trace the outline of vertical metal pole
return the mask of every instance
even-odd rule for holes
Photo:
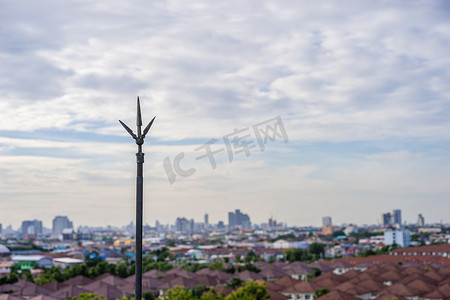
[[[133,138],[138,146],[138,151],[136,154],[137,166],[136,189],[136,243],[135,266],[135,300],[142,300],[142,252],[143,206],[143,175],[144,153],[142,153],[142,146],[144,142],[144,139],[151,127],[155,118],[155,116],[146,127],[142,133],[142,122],[139,96],[137,99],[137,117],[136,121],[137,129],[137,135],[125,124],[119,120],[120,123]]]
[[[143,173],[144,153],[142,153],[142,146],[144,142],[144,138],[141,131],[142,122],[140,104],[139,97],[137,100],[137,117],[136,121],[137,129],[137,136],[136,143],[138,146],[138,152],[136,153],[137,165],[136,192],[136,249],[135,272],[135,277],[136,281],[135,286],[135,300],[142,300],[142,241],[143,197]]]
[[[143,173],[144,153],[141,152],[141,148],[139,145],[139,151],[140,152],[136,153],[137,163],[136,192],[136,248],[135,271],[135,300],[142,300],[142,237],[143,203]]]

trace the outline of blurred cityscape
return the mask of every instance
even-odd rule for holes
[[[162,224],[157,220],[153,226],[145,224],[143,228],[145,238],[144,243],[148,249],[168,246],[181,248],[194,247],[204,244],[220,246],[271,248],[300,248],[314,241],[320,241],[327,245],[331,243],[339,243],[354,244],[359,250],[353,249],[351,254],[382,245],[391,245],[395,243],[401,247],[415,246],[439,242],[448,242],[447,230],[450,225],[438,223],[428,224],[422,214],[418,214],[417,221],[412,223],[402,222],[402,214],[400,209],[380,214],[381,223],[374,225],[364,225],[348,224],[334,225],[330,216],[323,216],[321,227],[308,226],[304,227],[289,226],[270,217],[266,223],[256,224],[252,223],[249,215],[237,209],[228,213],[228,223],[221,221],[215,224],[210,224],[208,213],[201,222],[183,217],[178,217],[173,224]],[[74,244],[81,246],[95,242],[117,246],[130,246],[134,245],[135,226],[133,222],[120,228],[112,226],[100,227],[92,227],[80,225],[77,229],[68,216],[56,216],[53,220],[50,228],[44,227],[42,220],[24,220],[19,228],[15,229],[10,225],[4,227],[0,222],[0,236],[2,243],[13,250],[17,246],[23,249],[22,243],[31,243],[46,250],[52,250],[57,246]],[[284,240],[292,242],[285,245],[275,244],[273,240]],[[335,254],[328,246],[327,256],[334,258]]]
[[[252,224],[250,215],[237,209],[228,213],[228,223],[221,222],[210,224],[208,213],[201,222],[179,216],[173,224],[162,224],[156,220],[154,226],[144,225],[144,287],[153,295],[164,295],[164,291],[176,286],[191,287],[199,285],[214,286],[229,286],[235,277],[243,282],[261,279],[270,284],[275,280],[294,280],[279,289],[270,290],[273,299],[312,299],[317,296],[312,289],[294,288],[299,283],[320,278],[320,274],[329,272],[336,275],[352,274],[351,269],[359,274],[372,266],[385,267],[390,264],[399,267],[413,266],[421,270],[431,265],[438,270],[447,270],[440,277],[450,288],[450,224],[427,224],[423,215],[419,214],[415,223],[402,222],[402,212],[398,209],[380,214],[381,223],[376,225],[334,224],[331,216],[323,216],[321,227],[292,227],[271,218],[264,224]],[[44,227],[41,220],[23,220],[20,228],[15,229],[10,225],[3,227],[0,223],[0,295],[14,295],[27,299],[40,295],[37,286],[44,288],[41,292],[53,299],[63,299],[75,297],[82,293],[93,292],[103,295],[107,299],[115,299],[134,293],[135,225],[131,223],[121,228],[111,226],[101,227],[75,226],[68,216],[55,216],[51,228]],[[66,291],[68,282],[77,278],[79,290]],[[441,286],[441,280],[423,292],[416,292],[419,297]],[[211,283],[201,281],[216,275],[224,277]],[[382,289],[379,285],[369,298],[359,299],[374,299]],[[385,281],[385,288],[395,283],[395,279]],[[34,287],[28,296],[25,287],[31,285]],[[178,282],[184,275],[189,282]],[[392,275],[399,280],[406,276]],[[97,290],[102,286],[108,286],[106,290]],[[153,276],[156,281],[145,281]],[[51,286],[61,281],[60,287]],[[361,295],[354,291],[351,297]],[[334,283],[329,291],[340,284]],[[207,272],[220,272],[213,276]],[[114,288],[115,293],[105,291]],[[90,287],[95,281],[102,282]]]
[[[143,278],[144,298],[148,300],[159,296],[166,299],[168,290],[178,287],[188,290],[194,288],[203,292],[214,289],[230,295],[237,287],[251,285],[253,281],[263,282],[268,294],[273,299],[392,299],[376,297],[390,295],[397,297],[408,295],[413,297],[408,299],[448,299],[450,295],[450,224],[427,224],[423,215],[419,214],[415,223],[402,222],[402,211],[398,209],[380,214],[381,225],[334,224],[330,216],[322,217],[322,227],[290,227],[272,218],[262,224],[253,224],[249,215],[237,209],[228,213],[228,223],[211,224],[207,213],[201,223],[185,217],[178,217],[173,224],[162,224],[156,221],[154,226],[144,225],[144,243]],[[68,216],[56,216],[53,220],[51,229],[44,227],[41,220],[23,220],[20,228],[14,230],[10,224],[4,227],[0,224],[0,296],[2,300],[17,300],[22,299],[44,300],[68,299],[95,294],[107,299],[117,299],[131,296],[134,291],[135,227],[133,223],[119,228],[111,226],[101,227],[75,226]],[[362,286],[358,285],[359,280],[367,283]]]

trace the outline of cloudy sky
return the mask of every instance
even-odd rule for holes
[[[145,222],[173,223],[178,215],[201,222],[207,212],[211,222],[227,221],[227,212],[238,208],[249,214],[254,223],[266,222],[270,216],[289,225],[320,225],[322,216],[331,216],[334,223],[376,224],[383,212],[402,209],[404,221],[416,222],[418,213],[423,213],[426,222],[450,222],[450,117],[450,5],[443,1],[173,1],[48,1],[0,0],[0,223],[16,228],[26,219],[41,219],[48,228],[55,215],[67,215],[76,225],[124,225],[134,219],[135,158],[136,146],[117,120],[122,120],[135,130],[136,97],[140,95],[144,124],[158,116],[144,143]]]

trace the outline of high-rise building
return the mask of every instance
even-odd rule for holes
[[[236,217],[234,213],[232,212],[228,212],[228,226],[230,229],[235,227],[236,225]]]
[[[42,234],[42,221],[38,220],[27,220],[22,222],[21,230],[20,231],[23,235],[28,234]]]
[[[241,213],[241,212],[238,208],[234,213],[229,211],[228,216],[228,225],[230,230],[231,230],[237,227],[239,228],[250,229],[251,227],[250,217],[246,214]]]
[[[419,227],[424,227],[425,223],[424,218],[422,214],[418,214],[418,218],[417,225]]]
[[[270,229],[273,229],[277,227],[277,225],[278,225],[276,220],[272,218],[269,218],[268,223]]]
[[[397,224],[401,226],[402,225],[401,210],[399,209],[395,209],[397,210],[393,210],[393,225],[396,225]]]
[[[322,218],[322,226],[332,226],[332,218],[328,216],[326,216]]]
[[[184,217],[182,218],[177,218],[176,220],[175,227],[176,231],[184,233],[193,233],[194,222],[192,218],[192,220],[188,220],[188,219]]]
[[[392,225],[392,217],[391,213],[383,213],[381,216],[382,225],[383,227],[387,227],[391,225]]]
[[[2,224],[0,222],[0,234],[2,234]]]
[[[411,241],[410,232],[409,230],[395,230],[389,229],[384,232],[384,244],[387,245],[391,245],[395,243],[401,247],[407,247],[409,246]]]
[[[209,225],[209,218],[208,214],[205,214],[204,217],[204,223],[205,229],[207,229]]]
[[[220,229],[224,229],[225,227],[224,222],[223,221],[219,221],[217,224],[217,228]]]
[[[53,220],[53,225],[52,230],[53,234],[62,234],[63,230],[67,228],[72,229],[73,229],[73,222],[70,221],[67,216],[56,216]]]

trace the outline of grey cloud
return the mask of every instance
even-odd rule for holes
[[[75,85],[81,88],[87,89],[100,90],[106,90],[109,92],[119,92],[122,94],[131,94],[131,95],[137,91],[144,89],[147,85],[145,81],[134,78],[131,76],[132,74],[122,76],[118,75],[111,74],[105,75],[96,74],[90,73],[92,74],[86,74],[81,76],[75,80]]]
[[[65,80],[75,73],[69,70],[64,70],[33,54],[23,55],[4,55],[5,60],[2,64],[0,71],[0,93],[4,98],[26,100],[45,100],[57,97],[63,96],[65,92],[64,86]]]

